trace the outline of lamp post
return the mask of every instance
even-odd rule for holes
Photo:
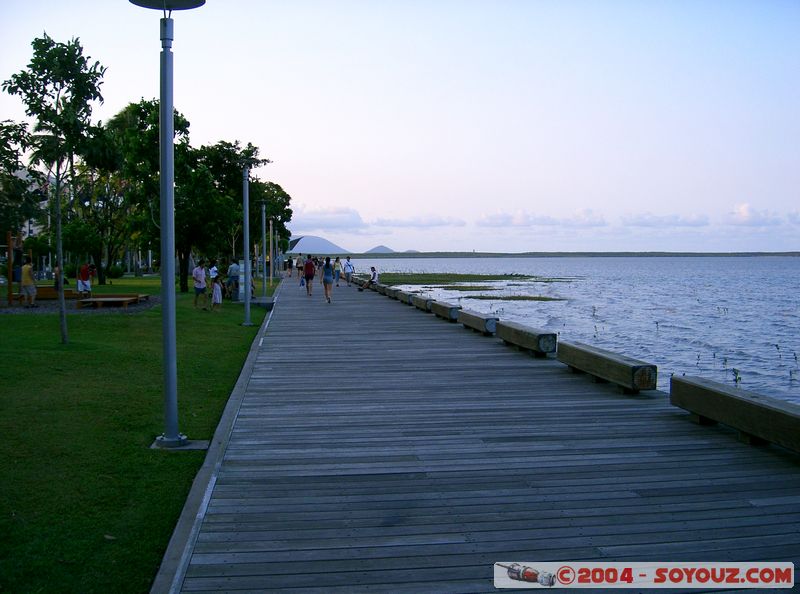
[[[273,219],[270,219],[269,230],[269,252],[270,256],[269,277],[269,285],[271,289],[272,283],[274,274],[273,263],[275,260],[275,252],[273,249]],[[266,295],[266,289],[265,291],[265,297]]]
[[[160,171],[161,279],[162,319],[164,373],[164,398],[165,432],[155,440],[158,446],[168,448],[186,445],[187,437],[178,431],[176,329],[174,206],[174,129],[173,106],[173,55],[171,50],[173,38],[173,21],[171,17],[172,10],[183,10],[196,8],[204,4],[206,0],[129,0],[134,5],[163,11],[160,26],[162,49],[160,56]]]
[[[245,317],[242,326],[252,326],[250,315],[251,293],[251,262],[249,248],[249,164],[245,164],[243,170],[243,238],[244,248],[243,252],[245,256],[244,267],[244,303]]]
[[[262,297],[266,299],[267,289],[267,263],[266,226],[266,199],[261,200],[261,215],[262,237]],[[271,265],[271,253],[270,255],[270,267]]]

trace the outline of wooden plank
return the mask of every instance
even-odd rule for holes
[[[535,356],[543,356],[555,352],[557,347],[557,334],[531,327],[520,323],[507,321],[497,322],[497,336],[503,340],[506,344],[513,345],[525,350],[532,352]]]
[[[657,366],[652,364],[596,347],[577,342],[573,343],[563,341],[559,343],[557,355],[558,360],[567,365],[572,369],[588,373],[595,377],[618,385],[628,392],[637,393],[641,390],[655,390],[657,383]]]
[[[702,378],[690,376],[673,376],[671,380],[670,395],[670,403],[700,416],[696,421],[703,425],[709,420],[722,423],[740,431],[740,441],[756,445],[772,442],[800,453],[800,405],[770,397]]]

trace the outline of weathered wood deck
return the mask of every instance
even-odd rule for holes
[[[609,384],[595,384],[553,359],[535,359],[503,344],[370,291],[335,287],[332,305],[324,302],[319,284],[310,299],[292,278],[282,287],[206,505],[197,537],[177,582],[182,592],[437,592],[491,592],[494,561],[800,561],[800,457],[772,446],[757,449],[740,443],[725,428],[697,426],[661,392],[623,395]]]

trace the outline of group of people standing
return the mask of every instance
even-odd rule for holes
[[[297,272],[301,286],[305,285],[308,297],[312,296],[314,280],[319,276],[324,292],[324,297],[328,303],[332,303],[332,290],[335,282],[337,288],[340,284],[340,280],[343,274],[349,287],[355,270],[349,256],[346,257],[346,261],[342,262],[338,256],[332,262],[329,256],[323,261],[308,254],[304,260],[301,253],[294,262],[289,258],[288,273],[289,278],[293,276],[293,267]]]
[[[194,300],[194,307],[199,309],[208,310],[208,293],[209,287],[211,294],[211,311],[220,310],[224,297],[230,297],[233,301],[239,292],[240,265],[234,261],[227,268],[226,278],[224,282],[219,270],[216,259],[211,259],[207,269],[205,259],[201,258],[193,270],[192,275],[195,293]]]

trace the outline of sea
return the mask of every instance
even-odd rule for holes
[[[667,392],[672,374],[698,376],[800,404],[800,257],[787,256],[565,257],[366,258],[354,259],[357,272],[367,272],[373,264],[380,272],[510,274],[536,277],[462,283],[479,288],[465,291],[439,286],[404,286],[475,311],[495,314],[501,319],[518,322],[557,333],[560,339],[590,344],[658,365],[658,388]],[[509,296],[547,297],[555,300],[511,301],[502,299]]]

